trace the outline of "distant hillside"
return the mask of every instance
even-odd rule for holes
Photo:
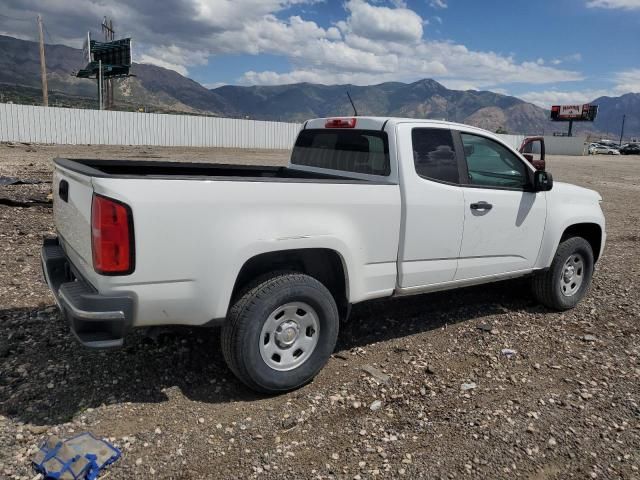
[[[594,129],[606,133],[610,133],[615,137],[619,136],[623,115],[626,114],[625,125],[625,137],[633,135],[640,136],[640,93],[628,93],[618,97],[600,97],[594,100],[593,103],[599,105],[598,115],[593,125]]]
[[[450,90],[434,80],[427,79],[409,84],[393,82],[370,86],[338,85],[329,86],[305,83],[279,86],[225,86],[212,90],[238,111],[253,118],[272,120],[287,120],[302,121],[308,118],[351,114],[353,110],[345,93],[349,90],[360,115],[385,115],[442,119],[472,124],[494,131],[499,128],[514,132],[536,133],[544,131],[549,132],[554,128],[547,119],[548,115],[543,109],[516,98],[487,91],[464,91]]]
[[[116,82],[116,109],[132,110],[144,107],[149,111],[172,112],[300,122],[313,117],[353,114],[346,94],[349,90],[360,115],[382,115],[443,119],[475,125],[492,131],[502,129],[512,133],[535,134],[566,130],[566,124],[550,123],[547,111],[517,98],[488,91],[469,91],[450,90],[434,80],[426,79],[409,84],[390,82],[372,86],[300,84],[273,86],[225,86],[210,90],[177,72],[153,65],[134,64],[132,68],[133,77]],[[41,103],[38,43],[0,35],[0,100],[22,103]],[[84,66],[80,50],[59,45],[47,45],[46,50],[50,97],[55,104],[86,108],[97,108],[95,81],[75,78],[73,72]],[[595,124],[577,124],[574,131],[619,132],[622,113],[627,113],[626,131],[628,135],[640,136],[640,94],[636,93],[614,98],[604,97],[594,100],[601,106]]]

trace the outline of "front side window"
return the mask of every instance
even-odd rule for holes
[[[447,129],[423,128],[414,128],[412,131],[412,139],[414,162],[416,172],[422,177],[429,179],[451,183],[459,184],[459,178],[458,165],[451,131]]]
[[[461,133],[465,157],[467,163],[469,183],[473,185],[502,188],[512,188],[521,189],[527,186],[529,182],[528,170],[525,164],[512,152],[496,141],[476,135]]]
[[[387,133],[379,131],[336,129],[309,129],[300,132],[293,150],[291,160],[292,164],[356,173],[388,176],[390,172],[390,166]]]

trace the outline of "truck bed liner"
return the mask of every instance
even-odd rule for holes
[[[205,177],[211,179],[258,181],[291,181],[302,182],[311,181],[315,182],[322,181],[330,183],[376,183],[369,181],[361,180],[335,175],[296,170],[285,167],[269,166],[183,162],[82,159],[73,159],[57,158],[53,161],[61,167],[92,177],[123,178],[143,178],[164,179],[201,180]]]

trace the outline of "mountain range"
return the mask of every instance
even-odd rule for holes
[[[256,119],[300,122],[309,118],[352,114],[353,110],[346,94],[350,93],[360,115],[398,116],[443,119],[475,125],[492,131],[532,134],[566,131],[566,125],[549,121],[549,111],[515,97],[486,91],[448,89],[434,80],[426,79],[411,83],[389,82],[368,86],[342,85],[324,85],[305,83],[274,86],[226,86],[210,89],[172,70],[153,65],[135,63],[131,68],[132,77],[116,81],[116,108],[120,110],[136,110],[143,108],[148,111],[224,116]],[[0,101],[37,104],[41,102],[39,52],[37,43],[0,35]],[[51,105],[97,108],[96,81],[76,78],[73,73],[83,66],[81,50],[59,45],[46,45],[46,53]],[[640,93],[629,93],[618,97],[602,97],[591,102],[599,105],[599,114],[594,124],[576,124],[573,131],[619,132],[622,115],[626,114],[626,131],[629,135],[640,136]]]

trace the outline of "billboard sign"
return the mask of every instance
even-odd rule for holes
[[[80,78],[97,78],[99,71],[99,63],[102,62],[102,74],[104,78],[129,76],[132,63],[131,46],[131,39],[129,38],[107,42],[99,42],[90,39],[89,34],[85,41],[88,45],[88,49],[85,49],[84,55],[88,61],[86,67],[78,71],[76,76]]]
[[[130,67],[132,63],[131,48],[131,38],[127,38],[108,42],[91,42],[91,50],[93,57],[93,61],[97,61],[101,60],[103,64],[125,67]]]
[[[560,111],[559,116],[562,118],[576,118],[582,115],[582,105],[560,105]]]
[[[597,114],[598,106],[589,104],[575,105],[555,105],[551,107],[551,120],[556,121],[594,121]]]

